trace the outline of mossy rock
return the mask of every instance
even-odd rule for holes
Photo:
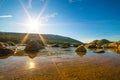
[[[25,50],[27,52],[37,52],[41,49],[43,49],[43,45],[42,47],[37,41],[31,41],[26,45]]]
[[[0,47],[0,56],[5,56],[6,55],[13,54],[15,51],[14,50],[2,47]]]

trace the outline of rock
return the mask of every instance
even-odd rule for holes
[[[97,45],[95,44],[87,44],[86,47],[89,48],[97,48]]]
[[[59,47],[59,45],[58,44],[55,44],[51,45],[51,47]]]
[[[120,44],[118,48],[120,51]]]
[[[106,45],[102,45],[102,48],[108,48],[108,44],[104,44]]]
[[[0,59],[5,59],[11,56],[12,55],[0,55]]]
[[[86,52],[76,52],[78,56],[79,55],[80,57],[84,57],[82,56],[86,55]]]
[[[36,57],[37,55],[37,53],[32,54],[34,53],[28,53],[28,57],[32,59]]]
[[[97,49],[93,52],[98,53],[103,53],[106,52],[102,49]]]
[[[79,44],[73,44],[73,47],[77,47],[81,45]]]
[[[3,47],[0,47],[0,56],[8,55],[9,54],[13,54],[15,51],[14,50]]]
[[[110,43],[110,41],[106,39],[102,39],[97,41],[97,45],[101,45],[100,46]]]
[[[101,47],[103,46],[97,45],[95,46],[99,49],[103,48]]]
[[[110,43],[103,47],[108,48],[118,48],[118,44],[115,42],[111,43]]]
[[[76,52],[86,52],[87,51],[84,46],[78,46],[75,51]]]
[[[15,46],[15,43],[10,41],[6,43],[10,46]]]
[[[25,50],[27,52],[37,52],[41,49],[43,49],[43,47],[36,41],[31,41],[26,45]]]
[[[95,40],[89,43],[90,44],[95,44],[100,46],[110,43],[110,41],[106,39],[102,39],[100,40]]]
[[[0,42],[0,47],[6,47],[3,42]]]
[[[120,49],[116,48],[109,48],[108,50],[112,51],[112,52],[120,54]]]
[[[67,42],[61,45],[63,46],[60,47],[65,48],[69,48],[70,47],[70,43],[67,43]]]

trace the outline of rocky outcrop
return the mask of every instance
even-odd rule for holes
[[[119,50],[120,46],[120,43],[118,42],[112,42],[114,43],[110,43],[102,46],[104,47],[102,48],[118,48]]]
[[[69,48],[70,47],[70,43],[67,43],[67,42],[61,45],[63,46],[60,47],[65,48]]]
[[[75,52],[86,52],[87,51],[84,46],[78,46],[75,50]]]
[[[95,44],[100,46],[110,43],[110,41],[106,39],[102,39],[100,40],[95,40],[89,43],[90,44]]]
[[[89,48],[97,48],[97,45],[92,43],[88,44],[84,47]]]
[[[26,45],[25,50],[27,52],[37,52],[41,49],[43,49],[43,45],[42,47],[37,41],[31,41]]]

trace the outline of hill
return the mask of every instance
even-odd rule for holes
[[[62,43],[68,42],[72,44],[83,44],[83,43],[77,40],[73,39],[69,37],[60,36],[60,35],[46,34],[41,34],[44,39],[48,44],[57,43],[61,44]],[[17,43],[21,43],[21,42],[23,39],[24,37],[25,39],[26,33],[18,33],[4,32],[0,32],[0,42],[6,42],[11,41]],[[41,39],[38,34],[30,34],[27,39],[26,42],[26,43],[30,41],[31,40],[36,40],[40,42],[41,42]]]
[[[95,40],[89,43],[92,44],[102,45],[107,44],[112,42],[106,39],[102,39],[100,40]]]

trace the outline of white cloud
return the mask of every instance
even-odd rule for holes
[[[53,18],[57,16],[59,14],[57,13],[53,13],[51,14],[50,14],[40,17],[40,21],[43,22],[48,22],[50,18]]]
[[[1,15],[0,18],[10,18],[14,16],[11,15]]]

